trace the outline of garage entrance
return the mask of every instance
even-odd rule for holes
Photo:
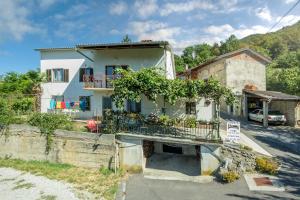
[[[194,145],[190,145],[174,144],[158,142],[144,141],[143,145],[145,160],[145,164],[144,175],[172,177],[172,176],[176,177],[191,176],[200,176],[201,171],[200,168],[200,158],[199,147]]]
[[[291,95],[279,92],[273,91],[256,91],[244,90],[244,102],[243,109],[244,117],[247,118],[249,117],[249,113],[256,109],[262,109],[263,117],[263,124],[266,128],[268,125],[268,114],[270,110],[276,111],[280,111],[281,113],[285,115],[286,119],[287,125],[295,127],[299,126],[300,117],[297,113],[299,112],[300,106],[300,96]]]

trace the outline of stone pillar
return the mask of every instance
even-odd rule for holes
[[[267,100],[263,100],[263,125],[264,127],[268,127],[268,104]]]
[[[242,109],[244,118],[248,119],[248,99],[246,94],[244,92],[243,96],[243,100],[242,98],[243,102],[243,108]]]

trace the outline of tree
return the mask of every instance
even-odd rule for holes
[[[121,42],[123,43],[127,43],[132,42],[132,41],[127,33],[123,38]]]
[[[13,93],[16,94],[16,93],[23,94],[31,94],[35,93],[33,91],[34,87],[35,87],[40,84],[43,79],[42,75],[39,71],[35,70],[31,70],[24,74],[23,74],[12,72],[10,72],[4,75],[3,79],[0,85],[0,93],[5,94]]]
[[[285,92],[291,94],[300,95],[300,50],[297,51],[299,52],[293,52],[285,53],[281,55],[270,64],[267,69],[267,86],[269,90],[275,90]]]
[[[176,72],[184,72],[185,70],[185,65],[184,61],[182,57],[177,55],[174,55],[175,63]]]
[[[238,39],[237,39],[235,35],[231,35],[228,39],[224,40],[226,41],[224,42],[221,41],[220,49],[220,53],[223,54],[231,52],[239,49],[240,47],[240,43]]]

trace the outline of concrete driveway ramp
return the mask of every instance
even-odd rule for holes
[[[196,156],[182,155],[167,153],[154,153],[151,157],[147,159],[145,168],[144,173],[145,178],[165,180],[170,180],[189,181],[203,183],[212,181],[214,177],[208,176],[200,176],[200,160],[198,160]]]

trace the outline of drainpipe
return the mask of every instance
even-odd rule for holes
[[[89,57],[79,50],[80,49],[76,47],[75,50],[75,51],[83,56],[92,62],[96,62],[91,58]]]

